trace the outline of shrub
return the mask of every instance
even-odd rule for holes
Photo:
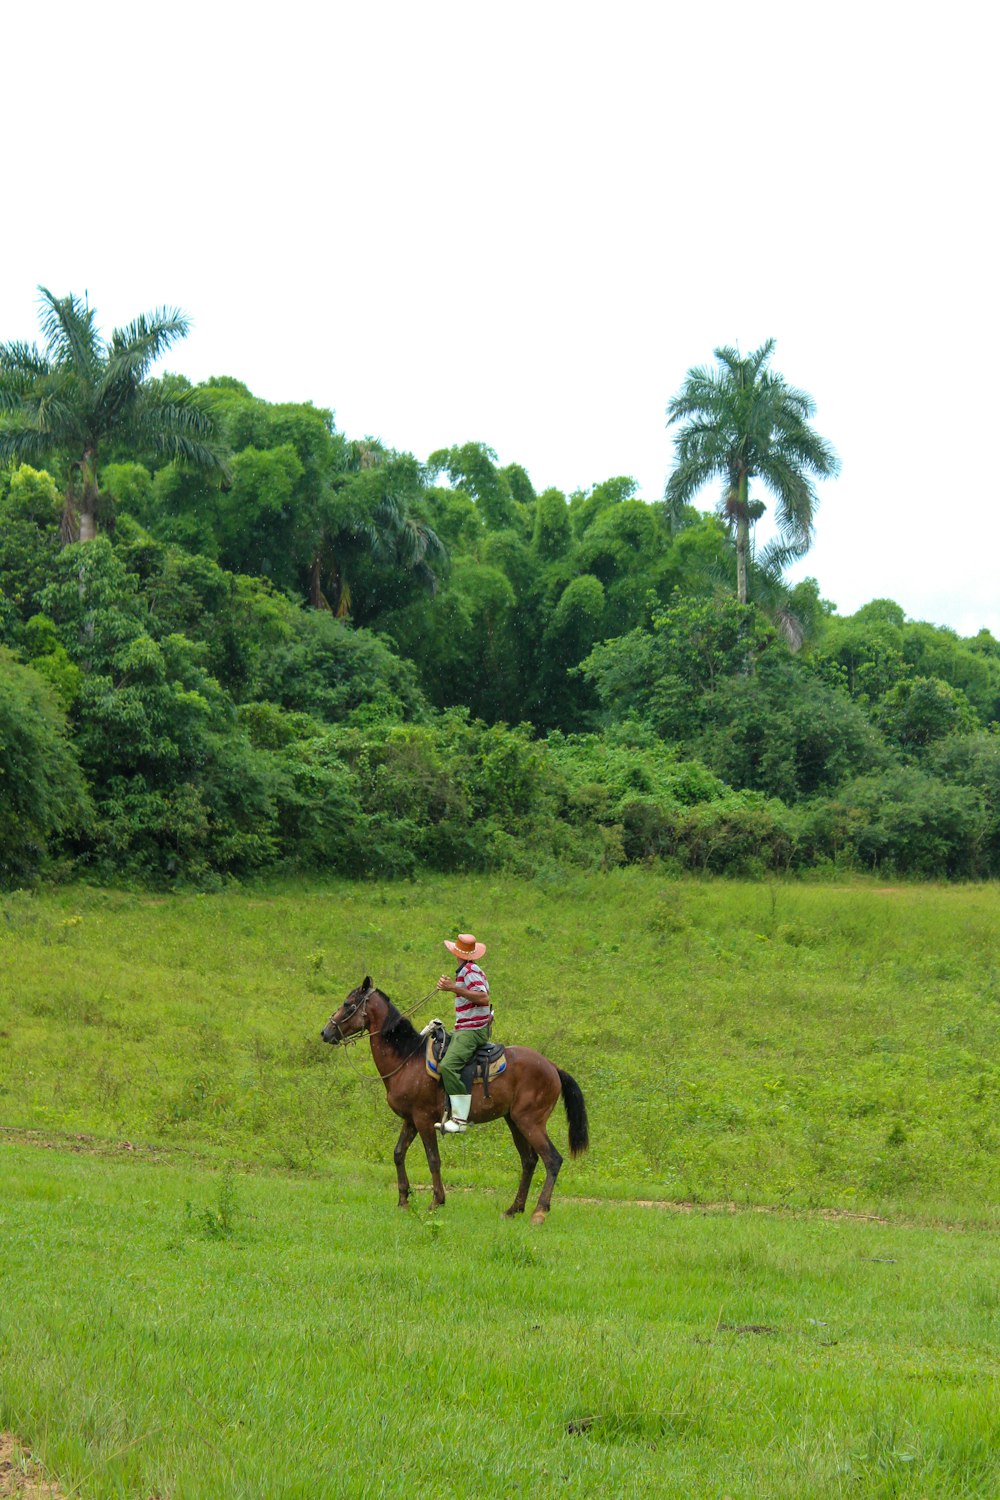
[[[897,767],[876,775],[857,779],[826,804],[815,807],[806,822],[805,839],[814,852],[832,857],[845,849],[869,868],[923,876],[975,876],[984,873],[984,849],[989,823],[981,794],[971,788],[951,785],[914,768]]]

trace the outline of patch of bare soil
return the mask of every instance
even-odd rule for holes
[[[833,1208],[795,1209],[772,1205],[738,1204],[734,1202],[701,1202],[643,1199],[618,1199],[572,1196],[566,1196],[563,1201],[609,1206],[614,1205],[647,1208],[675,1214],[727,1215],[760,1214],[778,1217],[815,1218],[827,1220],[871,1223],[879,1225],[900,1225],[910,1221],[887,1219],[876,1214]]]
[[[54,1481],[48,1480],[38,1464],[34,1462],[28,1449],[10,1432],[0,1432],[0,1497],[6,1500],[42,1500],[66,1500],[65,1494]]]
[[[0,1140],[22,1145],[33,1145],[42,1149],[70,1152],[89,1155],[113,1156],[131,1153],[142,1156],[147,1159],[158,1160],[167,1155],[161,1148],[147,1145],[137,1145],[127,1140],[116,1141],[102,1139],[83,1134],[69,1134],[53,1136],[38,1130],[0,1126]]]

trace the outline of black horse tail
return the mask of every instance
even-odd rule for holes
[[[569,1132],[569,1147],[571,1156],[577,1157],[587,1150],[589,1143],[589,1133],[587,1113],[583,1094],[578,1084],[568,1073],[558,1069],[562,1090],[562,1095],[567,1117]]]

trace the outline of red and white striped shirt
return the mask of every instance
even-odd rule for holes
[[[490,991],[487,979],[481,968],[469,960],[460,966],[456,975],[456,982],[483,999],[469,999],[456,995],[456,1014],[455,1029],[478,1029],[491,1024],[494,1018],[489,999]]]

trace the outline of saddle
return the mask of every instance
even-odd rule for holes
[[[479,1047],[462,1070],[461,1075],[465,1091],[470,1094],[475,1081],[482,1081],[485,1098],[490,1098],[489,1083],[505,1071],[507,1064],[505,1048],[502,1044],[488,1043]],[[452,1040],[452,1034],[448,1032],[441,1021],[435,1017],[424,1030],[427,1036],[425,1052],[426,1070],[431,1077],[440,1082],[440,1062]]]

